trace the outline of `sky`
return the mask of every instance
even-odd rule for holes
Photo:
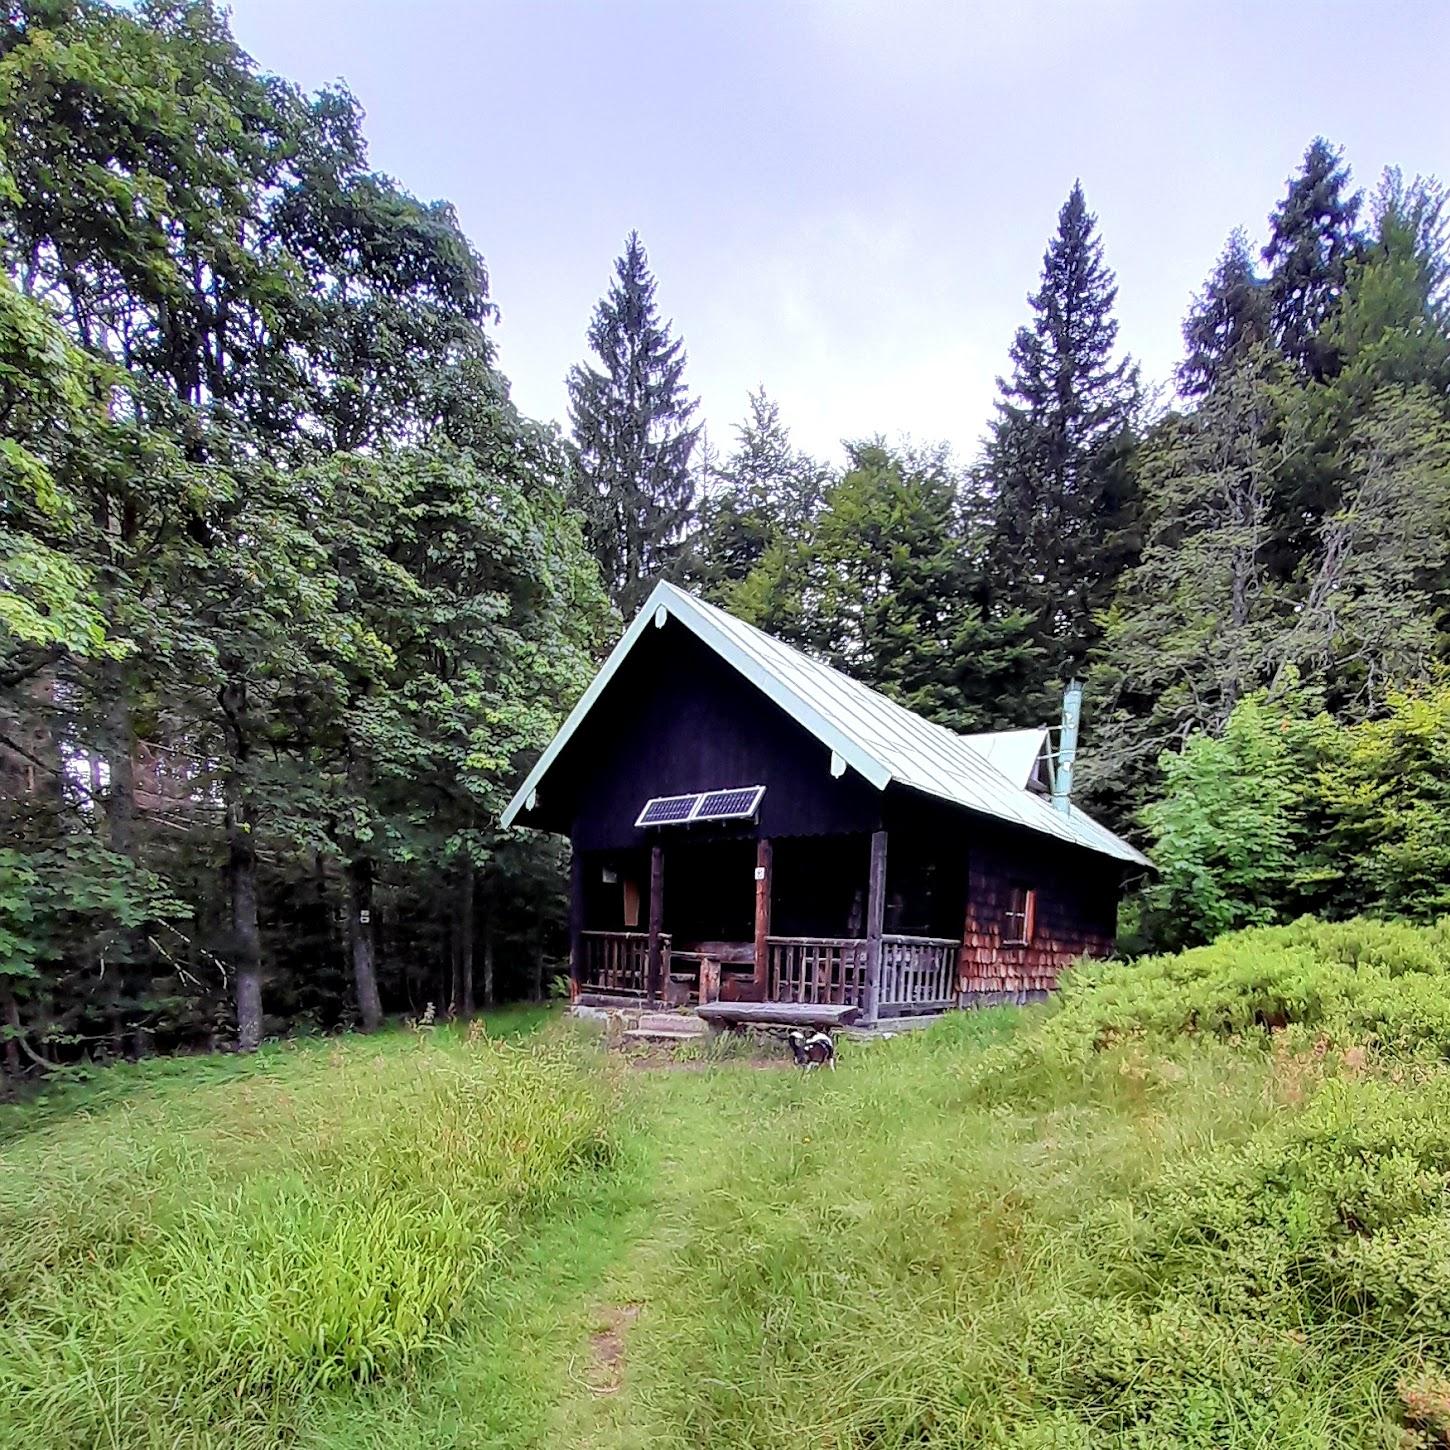
[[[566,371],[586,355],[585,329],[629,229],[639,229],[658,280],[658,303],[688,348],[687,376],[714,444],[727,451],[754,387],[776,398],[799,446],[838,460],[842,440],[876,435],[950,444],[962,463],[975,457],[1059,208],[1080,178],[1119,283],[1120,340],[1152,383],[1168,381],[1178,358],[1181,318],[1234,226],[1263,242],[1268,214],[1316,133],[1344,147],[1358,183],[1371,190],[1384,166],[1450,178],[1450,108],[1444,101],[1450,1],[1168,0],[432,0],[232,0],[233,33],[262,67],[311,89],[344,81],[364,107],[372,163],[423,199],[449,199],[491,274],[500,362],[525,413],[566,422]]]

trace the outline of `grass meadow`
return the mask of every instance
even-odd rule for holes
[[[838,1072],[806,1074],[729,1052],[634,1066],[548,1014],[496,1019],[484,1033],[433,1032],[272,1048],[252,1062],[183,1063],[119,1074],[0,1119],[0,1445],[400,1447],[853,1447],[1446,1446],[1450,1432],[1450,1084],[1438,991],[1450,973],[1450,932],[1353,923],[1248,932],[1199,953],[1085,972],[1053,1008],[954,1015],[927,1032],[843,1048]]]

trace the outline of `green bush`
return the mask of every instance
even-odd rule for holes
[[[1253,928],[1226,935],[1209,946],[1134,960],[1083,964],[1065,979],[1059,1006],[1044,1030],[1047,1043],[1075,1053],[1134,1034],[1163,1039],[1186,1034],[1224,1037],[1263,1034],[1292,1025],[1346,1040],[1372,1039],[1377,1045],[1402,1051],[1429,1050],[1450,1054],[1450,918],[1428,927],[1363,919],[1331,924],[1307,918],[1286,926]]]
[[[659,1259],[632,1351],[636,1420],[660,1447],[774,1450],[805,1443],[833,1447],[1157,1447],[1429,1445],[1447,1398],[1441,1373],[1450,1327],[1450,1067],[1445,1066],[1450,927],[1308,922],[1248,931],[1180,956],[1084,967],[1058,1008],[945,1020],[932,1031],[846,1056],[838,1075],[757,1097],[745,1132],[722,1134]]]
[[[561,1042],[517,1047],[483,1040],[449,1045],[426,1037],[380,1046],[363,1040],[283,1057],[274,1073],[150,1096],[18,1138],[0,1150],[0,1445],[274,1444],[315,1393],[338,1384],[400,1374],[443,1343],[465,1300],[530,1221],[564,1203],[610,1161],[615,1142],[613,1095],[596,1069]]]

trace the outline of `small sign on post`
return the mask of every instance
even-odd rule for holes
[[[754,869],[754,877],[755,881],[760,882],[765,881],[766,871],[764,866],[758,865]]]
[[[358,914],[358,919],[361,925],[366,925],[370,923],[371,913],[369,909],[361,909]]]

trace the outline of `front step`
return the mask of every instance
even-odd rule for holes
[[[632,1030],[647,1035],[659,1035],[675,1037],[696,1037],[705,1035],[708,1030],[707,1025],[699,1018],[691,1014],[662,1011],[644,1011],[639,1013]]]
[[[627,1030],[621,1034],[622,1041],[646,1044],[676,1044],[699,1041],[704,1035],[700,1032],[683,1029],[648,1029],[636,1028]]]

